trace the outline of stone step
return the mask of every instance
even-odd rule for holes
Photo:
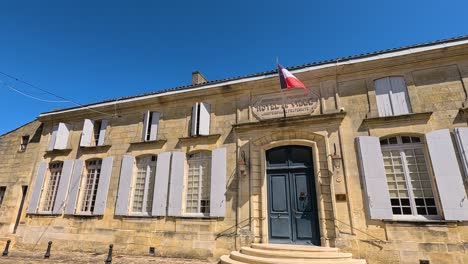
[[[346,260],[352,258],[352,254],[348,253],[342,253],[334,251],[326,252],[328,251],[298,251],[276,250],[269,250],[254,248],[246,247],[242,247],[240,252],[243,254],[253,256],[269,258],[297,259],[317,259],[340,260]]]
[[[292,259],[278,258],[272,258],[260,257],[248,255],[243,254],[237,251],[232,251],[228,258],[224,257],[222,259],[222,263],[233,264],[241,264],[239,263],[248,264],[295,264],[299,263],[304,264],[366,264],[365,260],[343,259],[310,259],[296,258]],[[237,262],[230,262],[231,259]]]
[[[311,245],[304,245],[282,244],[268,244],[254,243],[250,246],[255,249],[274,250],[288,251],[299,252],[339,252],[338,248],[324,247],[317,246]]]

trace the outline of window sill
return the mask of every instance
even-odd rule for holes
[[[45,152],[48,154],[65,154],[70,152],[73,150],[70,148],[66,148],[68,149],[60,149],[46,150]]]
[[[427,122],[431,116],[433,112],[423,112],[419,113],[412,113],[401,115],[389,116],[379,117],[373,116],[369,116],[364,119],[364,123],[368,125],[381,125],[390,123],[394,122],[411,121],[411,122],[418,121],[422,121]]]

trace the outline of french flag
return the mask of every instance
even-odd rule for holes
[[[308,91],[304,84],[297,78],[280,64],[278,64],[278,71],[280,80],[281,88],[282,89],[302,88],[307,93],[309,92]]]

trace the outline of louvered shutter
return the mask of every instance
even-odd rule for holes
[[[392,212],[388,188],[383,160],[383,156],[381,150],[379,138],[368,136],[361,136],[356,138],[362,179],[367,200],[369,214],[371,219],[392,219],[393,214]]]
[[[58,149],[60,150],[67,149],[68,140],[71,126],[68,124],[63,123],[59,123],[54,149]]]
[[[159,122],[160,114],[159,112],[151,112],[151,119],[150,136],[150,140],[155,140],[157,139],[158,127]]]
[[[89,119],[85,119],[81,137],[80,146],[85,147],[87,147],[91,146],[91,143],[94,131],[94,120]]]
[[[98,140],[98,146],[103,146],[105,142],[106,131],[108,124],[109,121],[104,119],[105,120],[101,120],[101,125]]]
[[[460,158],[464,171],[466,179],[468,180],[468,128],[464,127],[462,128],[456,128],[454,129],[455,135],[456,140]]]
[[[445,220],[468,220],[468,202],[461,174],[458,164],[450,133],[448,129],[443,129],[430,132],[426,134],[426,139],[432,166],[434,173],[441,203],[444,214]]]
[[[381,78],[383,79],[379,79],[374,82],[375,86],[376,99],[377,103],[378,112],[380,117],[389,116],[393,115],[393,112],[391,102],[391,95],[390,97],[391,89],[391,85],[389,79],[390,78]]]
[[[128,215],[129,201],[131,190],[133,171],[135,159],[132,155],[124,155],[122,161],[122,167],[121,167],[119,183],[115,211],[115,215]]]
[[[66,206],[65,210],[65,214],[70,215],[74,214],[80,188],[82,173],[83,173],[84,161],[80,160],[75,160],[72,172],[69,186],[68,191]]]
[[[199,123],[199,135],[209,135],[210,133],[210,116],[211,108],[210,104],[203,102],[199,104],[200,109],[199,114],[200,112]]]
[[[194,136],[198,135],[198,129],[197,131],[198,121],[198,111],[199,103],[195,103],[192,108],[191,125],[191,135]]]
[[[106,203],[107,199],[110,180],[111,178],[113,161],[113,157],[111,156],[112,157],[107,157],[102,160],[102,164],[101,169],[98,186],[93,214],[94,215],[103,215],[106,207]]]
[[[145,111],[143,122],[142,139],[142,141],[147,141],[147,134],[149,123],[150,113],[148,110],[146,113]]]
[[[166,214],[168,193],[168,188],[170,171],[171,157],[171,152],[165,152],[159,154],[157,158],[156,175],[154,185],[154,189],[152,211],[152,216],[165,216]]]
[[[186,157],[185,153],[181,152],[172,152],[172,159],[170,181],[168,216],[182,216],[182,198],[184,182],[185,164]]]
[[[224,217],[226,209],[225,201],[226,185],[226,172],[227,168],[226,167],[227,157],[226,152],[226,148],[219,148],[212,151],[211,174],[211,181],[210,204],[210,216],[215,217]]]
[[[51,135],[48,148],[49,151],[53,150],[55,148],[55,144],[57,136],[58,129],[58,125],[54,125],[52,129]]]
[[[53,214],[59,215],[63,213],[65,206],[70,180],[73,168],[74,160],[65,160],[63,164],[62,170],[56,195],[54,204],[53,209]]]
[[[391,101],[394,115],[400,115],[407,114],[411,112],[410,102],[409,100],[407,88],[403,77],[389,77],[390,82],[391,86]]]
[[[34,188],[31,194],[27,210],[28,215],[29,214],[33,214],[37,212],[42,191],[45,177],[47,170],[48,164],[44,162],[41,162],[38,167],[34,183]]]

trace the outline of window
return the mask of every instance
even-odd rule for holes
[[[62,150],[67,149],[68,145],[68,140],[71,127],[69,124],[61,123],[57,124],[59,125],[55,125],[52,129],[51,137],[50,138],[48,150],[50,151],[56,149]]]
[[[101,132],[102,120],[98,120],[94,121],[93,141],[95,147],[99,145],[99,139]]]
[[[154,184],[156,171],[157,156],[146,156],[144,157],[137,158],[136,165],[136,174],[134,175],[133,186],[133,193],[131,205],[131,209],[132,213],[139,214],[149,214],[152,210],[154,188]]]
[[[413,136],[397,136],[381,139],[380,141],[384,162],[385,171],[390,197],[391,204],[393,215],[414,215],[423,216],[426,218],[433,218],[438,215],[432,181],[427,164],[426,156],[421,138]]]
[[[147,111],[144,116],[143,124],[142,139],[144,141],[153,141],[157,139],[158,126],[159,122],[160,113],[158,112],[153,112]]]
[[[209,135],[210,133],[210,114],[211,108],[210,104],[203,102],[197,103],[199,102],[195,103],[195,104],[192,109],[191,124],[191,135],[194,136],[205,135]]]
[[[52,212],[55,201],[60,180],[62,174],[63,162],[54,162],[49,165],[49,172],[45,181],[39,209],[42,212]]]
[[[25,152],[29,141],[29,137],[28,135],[26,136],[22,136],[21,141],[20,147],[20,151],[24,152],[24,150]]]
[[[3,202],[4,198],[4,197],[6,190],[6,186],[0,186],[0,208]]]
[[[209,215],[210,211],[210,201],[211,171],[211,153],[207,151],[202,151],[188,156],[188,171],[186,183],[186,195],[185,212],[190,214],[191,213]]]
[[[81,186],[79,210],[78,211],[82,213],[89,213],[91,214],[94,210],[101,171],[102,160],[98,159],[94,159],[86,162],[85,175],[83,175]]]
[[[97,120],[85,119],[84,122],[81,140],[80,145],[81,147],[100,146],[104,145],[106,131],[108,123],[108,120],[102,119],[104,120]]]
[[[411,113],[411,108],[406,85],[403,77],[393,76],[395,77],[387,77],[379,79],[374,81],[377,103],[378,112],[380,117],[388,116],[401,115]]]

